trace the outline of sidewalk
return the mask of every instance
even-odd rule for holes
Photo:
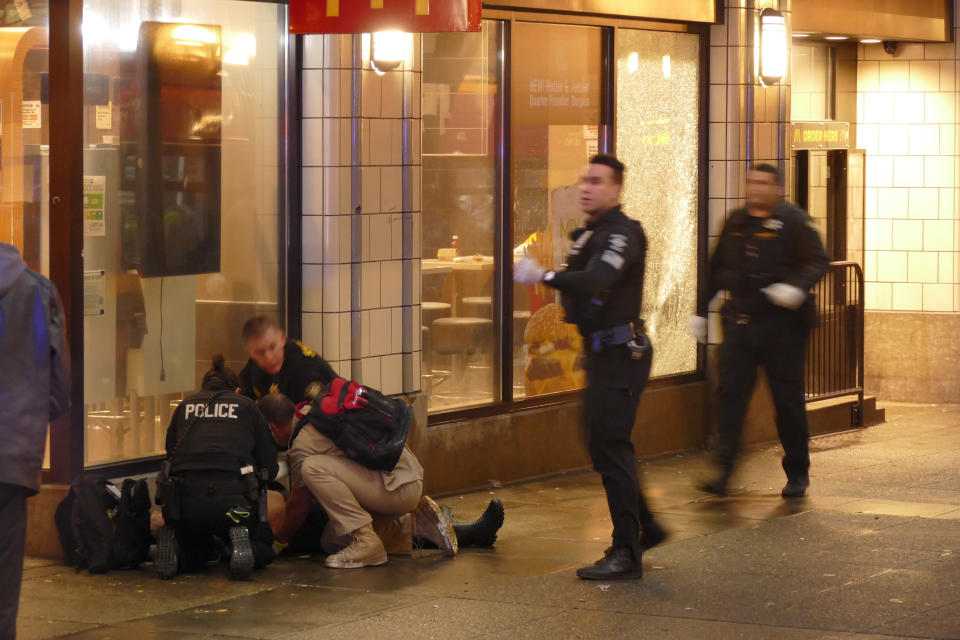
[[[734,483],[739,491],[728,499],[706,498],[692,487],[705,475],[705,455],[698,453],[659,458],[645,465],[644,480],[653,507],[673,537],[644,556],[645,574],[643,581],[600,583],[577,580],[573,569],[598,559],[609,542],[610,525],[599,477],[590,472],[579,472],[505,488],[442,499],[462,521],[476,517],[493,494],[503,499],[507,518],[495,549],[463,551],[458,557],[392,557],[386,567],[349,571],[326,570],[320,558],[281,559],[245,583],[229,582],[225,568],[161,583],[149,567],[94,576],[44,561],[28,559],[21,601],[20,639],[68,636],[74,638],[312,638],[335,639],[422,638],[618,638],[735,639],[960,638],[960,406],[886,404],[888,423],[867,429],[813,440],[810,497],[788,502],[778,496],[784,481],[777,447],[767,446],[748,454]]]

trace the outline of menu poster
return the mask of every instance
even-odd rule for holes
[[[104,270],[93,270],[89,271],[84,271],[83,277],[84,287],[84,316],[97,316],[104,315],[105,311],[105,297],[106,289],[105,285],[106,281]]]
[[[95,125],[98,130],[108,130],[112,128],[112,108],[110,104],[106,105],[95,105]]]
[[[105,227],[104,209],[105,191],[105,176],[84,176],[83,181],[84,188],[83,205],[84,235],[94,237],[102,237],[106,236]]]
[[[38,100],[22,101],[22,129],[38,129],[42,127],[41,114],[41,101]]]

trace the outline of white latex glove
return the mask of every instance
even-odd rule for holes
[[[534,258],[523,258],[513,266],[513,277],[515,281],[521,284],[536,284],[542,281],[545,270]]]
[[[806,292],[800,288],[786,283],[775,283],[761,289],[771,302],[779,306],[794,310],[800,307],[806,299]]]
[[[705,317],[693,315],[688,318],[687,326],[687,330],[690,336],[696,339],[700,343],[706,343],[707,339],[707,320]]]

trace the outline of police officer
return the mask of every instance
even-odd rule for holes
[[[260,486],[276,476],[278,468],[276,449],[268,425],[254,403],[235,392],[239,384],[236,374],[224,366],[223,356],[217,356],[203,380],[201,391],[184,400],[174,412],[166,437],[167,459],[158,478],[158,502],[162,505],[165,524],[157,533],[158,543],[154,563],[160,577],[168,580],[179,572],[200,569],[217,552],[214,536],[230,546],[229,566],[231,579],[248,579],[254,567],[264,566],[273,559],[272,538],[265,516],[265,503],[261,514]]]
[[[256,400],[268,393],[282,393],[298,404],[311,398],[338,376],[333,368],[310,348],[299,341],[289,340],[277,322],[271,316],[261,315],[250,319],[244,324],[242,335],[249,360],[240,374],[240,393]]]
[[[587,387],[585,397],[585,425],[593,467],[601,474],[613,525],[612,546],[596,564],[577,570],[580,578],[602,580],[642,577],[641,552],[663,541],[667,534],[652,517],[639,486],[636,457],[631,437],[640,396],[649,378],[653,353],[639,316],[641,306],[647,242],[641,224],[628,218],[619,206],[625,166],[612,155],[600,154],[592,158],[579,183],[579,201],[587,216],[586,226],[573,232],[573,245],[564,271],[546,271],[530,257],[514,265],[514,280],[526,285],[541,282],[560,291],[568,321],[576,323],[584,341]]]
[[[730,292],[721,312],[724,339],[719,351],[719,445],[716,457],[721,471],[715,479],[700,486],[704,491],[725,496],[738,453],[744,417],[755,385],[758,364],[765,367],[776,411],[776,427],[784,452],[782,463],[788,481],[781,493],[786,499],[803,497],[809,484],[808,428],[804,395],[804,361],[808,332],[816,321],[816,311],[810,290],[826,271],[829,262],[817,229],[807,213],[780,198],[778,169],[763,163],[748,170],[746,181],[746,207],[730,213],[709,264],[709,283],[705,300],[710,301],[721,289]],[[706,320],[700,316],[691,319],[691,332],[703,343],[706,337]]]

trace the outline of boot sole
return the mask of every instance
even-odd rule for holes
[[[445,515],[437,503],[427,496],[422,496],[414,515],[415,534],[418,517],[428,520],[429,524],[439,532],[441,541],[432,541],[448,556],[455,556],[458,551],[458,545],[457,536],[452,523]]]
[[[369,567],[381,566],[387,563],[388,557],[386,553],[362,560],[348,561],[344,562],[336,560],[330,562],[335,556],[330,556],[326,559],[325,564],[328,568],[339,569],[355,569]]]
[[[157,542],[153,562],[157,574],[160,579],[167,580],[171,579],[176,576],[178,567],[178,545],[173,528],[168,525],[159,529],[156,534]]]
[[[247,527],[236,526],[230,528],[229,534],[231,546],[231,553],[229,563],[230,580],[247,581],[253,572],[255,561]]]
[[[577,576],[582,579],[589,580],[606,581],[635,579],[642,579],[643,573],[642,569],[615,573],[594,574],[589,568],[577,569]]]

